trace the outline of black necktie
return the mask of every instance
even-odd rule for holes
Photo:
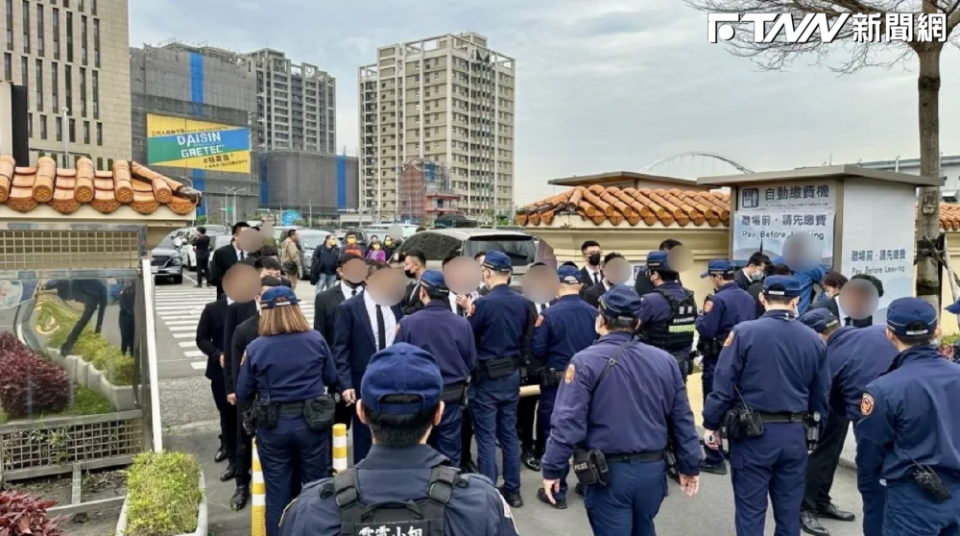
[[[600,283],[600,279],[599,275],[600,274],[594,273],[594,281],[595,285]]]
[[[844,324],[846,326],[850,326],[852,323],[852,321],[850,317],[845,317]]]
[[[378,349],[381,350],[385,349],[386,345],[386,334],[385,321],[382,309],[380,305],[377,305],[376,308],[377,323],[378,333]]]
[[[356,290],[358,289],[354,288],[351,291],[351,297],[355,297],[356,296],[358,291]]]
[[[245,252],[241,250],[240,253],[239,260],[242,261],[245,259]]]

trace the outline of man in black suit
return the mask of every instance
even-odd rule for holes
[[[229,269],[236,263],[245,259],[249,255],[239,248],[239,236],[242,231],[250,226],[244,222],[239,222],[232,227],[232,233],[233,239],[229,245],[221,247],[214,251],[210,265],[209,274],[209,283],[215,285],[217,289],[217,299],[223,298],[223,290],[222,285],[223,279]]]
[[[235,393],[241,365],[247,346],[258,337],[259,311],[259,295],[253,301],[241,304],[231,303],[226,311],[232,325],[226,334],[228,343],[224,364],[224,373],[227,397],[227,401],[232,407],[237,424],[235,434],[235,455],[231,463],[233,471],[220,477],[224,481],[234,478],[236,482],[236,489],[230,505],[233,510],[238,511],[244,508],[250,496],[249,488],[252,459],[251,437],[247,435],[242,425],[242,413],[249,408],[238,404]],[[278,277],[267,276],[261,278],[261,294],[270,288],[281,286],[281,281]],[[300,482],[295,477],[292,481]]]
[[[420,299],[420,278],[426,270],[427,264],[426,254],[421,250],[416,248],[412,248],[404,252],[404,273],[408,278],[413,280],[409,285],[400,306],[404,315],[410,315],[420,310],[424,306]]]
[[[95,329],[96,334],[101,334],[108,298],[107,284],[101,280],[92,279],[90,280],[77,280],[69,281],[66,285],[69,289],[67,295],[69,299],[82,303],[84,307],[81,316],[69,334],[61,349],[61,356],[68,356],[72,351],[74,345],[96,312],[97,318]]]
[[[765,278],[767,269],[771,265],[771,261],[769,257],[761,252],[756,252],[750,257],[746,266],[737,272],[734,279],[736,283],[742,290],[747,291],[754,282],[761,281]]]
[[[609,290],[617,283],[609,281],[609,274],[606,270],[607,265],[615,259],[621,259],[625,260],[624,256],[616,252],[610,252],[603,258],[604,276],[600,283],[592,286],[583,294],[583,300],[594,307],[599,307],[599,299]]]
[[[222,349],[225,342],[224,331],[224,323],[228,308],[228,298],[223,298],[206,305],[201,315],[196,332],[196,345],[207,357],[205,376],[210,380],[212,393],[220,418],[220,446],[215,455],[216,464],[228,459],[232,467],[236,451],[237,421],[236,410],[227,402],[226,383],[223,366],[226,352]]]
[[[341,255],[338,261],[337,275],[340,279],[338,283],[317,295],[314,305],[315,309],[314,328],[322,334],[329,344],[334,340],[334,332],[336,311],[340,304],[362,292],[367,273],[368,263],[365,259],[352,255]]]
[[[206,235],[206,228],[201,226],[197,228],[198,234],[193,243],[196,258],[197,288],[202,288],[205,276],[209,280],[209,266],[211,241],[210,237]]]
[[[601,268],[602,252],[600,244],[592,240],[588,240],[582,243],[581,250],[584,264],[581,270],[581,279],[584,283],[581,289],[581,298],[586,289],[600,283],[603,277]]]
[[[404,315],[399,306],[388,307],[377,304],[373,297],[391,293],[389,267],[384,263],[371,263],[365,291],[343,302],[337,309],[332,349],[337,368],[342,398],[349,404],[356,404],[362,378],[371,357],[394,343],[399,322]],[[365,458],[371,448],[372,440],[370,430],[353,414],[353,463],[357,464]]]
[[[644,268],[635,280],[635,289],[639,296],[642,296],[654,292],[655,288],[650,279],[649,273],[644,266]],[[673,239],[667,239],[660,243],[658,250],[661,251],[669,251],[679,246],[683,245],[680,241]],[[594,305],[596,307],[599,303],[594,303],[590,305]],[[586,301],[586,297],[584,293],[584,298]],[[680,281],[678,278],[678,284]]]
[[[829,310],[836,318],[840,320],[841,326],[851,326],[859,328],[873,326],[873,315],[858,319],[853,316],[862,316],[871,312],[864,309],[875,303],[874,296],[878,299],[883,297],[884,292],[882,282],[874,276],[865,274],[859,274],[852,277],[848,283],[843,288],[840,295],[813,305],[810,309],[817,309],[821,308]]]

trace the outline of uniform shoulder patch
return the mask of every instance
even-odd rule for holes
[[[861,411],[864,416],[870,416],[875,406],[875,401],[873,397],[868,393],[864,393],[863,397],[861,401]]]
[[[703,309],[704,313],[708,313],[712,310],[713,306],[713,301],[708,299],[705,303]]]
[[[728,336],[725,340],[723,346],[727,347],[733,344],[735,332],[731,331],[728,335]]]
[[[572,363],[570,363],[567,368],[565,374],[564,380],[566,384],[570,384],[574,380],[576,372],[575,365]]]
[[[543,314],[539,315],[536,322],[535,327],[539,328],[543,324],[544,318]]]

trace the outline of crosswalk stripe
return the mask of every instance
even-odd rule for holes
[[[195,336],[195,333],[191,330],[183,333],[173,333],[173,337],[176,338],[187,338]]]
[[[184,355],[189,358],[195,358],[204,356],[203,352],[198,350],[194,351],[185,352]]]
[[[186,348],[197,347],[196,341],[192,341],[188,341],[180,342],[177,344],[182,348]]]
[[[191,362],[191,367],[196,370],[205,370],[206,368],[207,363],[204,361],[193,361],[195,362]]]

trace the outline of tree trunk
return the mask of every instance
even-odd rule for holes
[[[940,58],[942,47],[935,45],[918,51],[919,67],[918,87],[921,176],[941,178],[940,164],[939,123]],[[941,195],[939,186],[921,188],[916,231],[918,251],[922,248],[920,241],[927,238],[935,243],[939,234],[939,212]],[[917,296],[931,303],[939,312],[939,262],[931,257],[925,256],[918,259],[916,290]]]

